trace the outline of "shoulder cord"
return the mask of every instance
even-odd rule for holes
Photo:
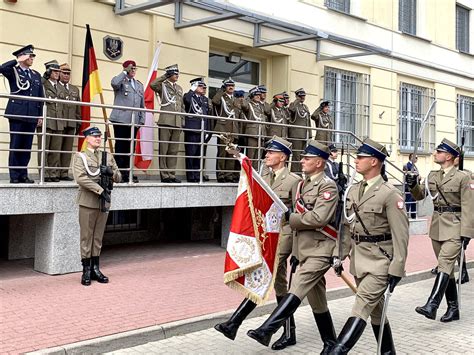
[[[252,114],[256,121],[262,121],[262,118],[261,117],[256,115],[254,110],[253,107],[252,103],[249,103],[250,111],[251,109]]]
[[[271,110],[271,117],[273,122],[280,123],[283,121],[283,116],[280,118],[278,118],[275,116],[274,109],[280,110],[280,109],[275,107],[275,108]]]
[[[89,168],[88,164],[87,163],[87,159],[84,153],[80,152],[78,153],[82,160],[84,164],[85,169],[88,174],[89,175],[93,177],[98,176],[100,173],[100,168],[99,168],[94,172],[92,172]]]
[[[202,115],[203,111],[202,106],[196,102],[195,98],[193,96],[191,99],[192,108],[195,114],[199,114]]]
[[[21,91],[24,91],[29,89],[31,85],[30,81],[26,80],[25,82],[22,82],[18,74],[17,67],[14,67],[13,70],[15,78],[15,82],[18,89],[17,91],[13,91],[9,92],[12,94],[16,94]],[[4,85],[6,89],[5,81],[5,77],[4,79]]]
[[[294,106],[296,106],[297,115],[302,118],[306,118],[308,114],[308,112],[304,107],[304,104],[299,104]],[[301,106],[302,108],[303,106],[303,110],[301,112],[300,108],[299,107]],[[303,113],[300,113],[302,112],[303,111]]]
[[[234,110],[233,109],[229,109],[223,96],[221,98],[221,105],[224,110],[224,111],[228,118],[234,118],[235,114]]]
[[[162,83],[162,87],[163,99],[160,101],[162,102],[161,107],[165,107],[171,104],[175,104],[176,102],[176,97],[174,96],[170,96],[169,92],[168,94],[168,88],[167,90],[166,86],[164,82]],[[166,102],[164,103],[163,104],[163,100],[164,98]]]
[[[427,195],[433,200],[437,199],[438,195],[440,194],[438,193],[437,193],[433,196],[430,191],[429,186],[428,180],[429,180],[427,176],[425,179],[425,190]]]
[[[353,186],[354,179],[357,172],[355,169],[350,179],[347,187],[343,197],[343,210],[344,216],[350,225],[350,223],[352,223],[355,217],[355,213],[351,214],[352,215],[347,215],[346,204],[348,194],[350,190]]]
[[[330,121],[329,116],[325,114],[319,113],[319,116],[320,128],[328,128],[330,123]],[[324,124],[324,119],[322,118],[327,118],[326,124],[325,122]]]

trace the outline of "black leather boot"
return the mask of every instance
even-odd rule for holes
[[[229,320],[223,323],[220,323],[214,326],[215,329],[225,335],[228,339],[234,340],[236,336],[238,330],[243,321],[256,307],[256,303],[255,303],[250,300],[246,298],[243,301],[232,315]]]
[[[290,318],[290,322],[289,337],[287,337],[287,323],[286,319],[283,325],[283,333],[281,337],[276,341],[273,344],[271,348],[274,350],[280,350],[284,349],[289,346],[295,345],[296,344],[296,340],[295,325],[294,315],[293,314],[288,318]],[[277,303],[280,304],[283,298],[283,296],[277,296]]]
[[[449,279],[449,275],[443,272],[438,272],[431,294],[427,301],[425,305],[421,307],[416,307],[415,311],[420,314],[421,314],[430,319],[435,319],[436,317],[437,310],[439,306],[447,287]]]
[[[330,353],[330,349],[335,345],[336,341],[336,336],[332,319],[331,315],[329,311],[323,313],[313,313],[320,335],[322,341],[324,345],[323,349],[320,354],[322,355],[326,355]]]
[[[384,355],[395,355],[396,353],[392,335],[391,328],[389,323],[386,323],[384,326],[382,338],[381,350],[381,354]],[[373,331],[376,339],[378,342],[379,333],[380,329],[380,325],[378,325],[372,324]]]
[[[466,261],[464,260],[461,267],[461,284],[463,284],[469,282],[469,274],[468,276]]]
[[[448,307],[446,313],[441,317],[440,322],[449,322],[461,319],[460,318],[458,299],[457,286],[454,279],[449,279],[447,287],[445,293]]]
[[[360,318],[356,317],[350,317],[346,322],[338,337],[334,346],[330,351],[329,354],[336,355],[344,355],[348,353],[357,342],[364,330],[366,326],[366,322]]]
[[[265,322],[258,328],[254,330],[249,330],[247,333],[248,336],[254,339],[263,345],[268,346],[271,340],[272,335],[280,328],[289,316],[293,314],[301,303],[301,300],[294,294],[289,293],[283,297],[280,303]]]
[[[108,283],[109,281],[108,277],[107,277],[103,274],[102,273],[99,268],[99,256],[94,256],[90,259],[92,260],[91,265],[92,266],[91,277],[92,280],[96,280],[100,283]]]
[[[89,258],[88,258],[81,259],[81,260],[83,268],[83,271],[81,279],[81,284],[85,286],[90,286],[91,284],[91,259]]]

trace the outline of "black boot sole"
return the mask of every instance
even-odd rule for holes
[[[91,285],[91,281],[90,280],[88,281],[81,280],[81,284],[85,286],[90,286]]]
[[[237,332],[235,332],[235,334],[230,333],[225,330],[221,325],[222,324],[218,324],[214,326],[214,329],[221,333],[227,338],[231,340],[235,340]]]
[[[421,307],[416,307],[415,310],[418,313],[424,316],[429,319],[434,320],[436,319],[436,312],[432,313],[430,313],[425,310]]]
[[[443,315],[440,319],[440,322],[444,323],[448,323],[454,321],[460,320],[460,316],[458,311],[457,314],[454,315],[448,318],[447,318],[444,316]]]
[[[297,340],[289,338],[291,339],[286,339],[282,341],[277,340],[272,346],[271,349],[274,350],[282,350],[290,346],[296,345],[296,341]]]
[[[261,344],[268,347],[271,341],[271,335],[269,336],[262,337],[254,330],[249,330],[247,333],[247,335],[251,338],[255,340]]]

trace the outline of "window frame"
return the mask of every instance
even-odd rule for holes
[[[456,102],[456,136],[457,144],[461,147],[462,143],[461,141],[462,136],[461,132],[466,132],[467,129],[469,129],[471,138],[469,143],[469,135],[463,149],[466,156],[470,157],[474,157],[474,97],[458,94]],[[465,118],[466,111],[469,112],[470,110],[471,120],[467,123],[468,128],[466,128],[465,120],[469,117]],[[466,109],[465,105],[469,105]],[[467,149],[465,148],[467,143]],[[469,113],[466,114],[469,115]]]
[[[347,14],[351,14],[351,0],[324,0],[324,5],[329,9]],[[342,8],[338,7],[342,4]]]
[[[455,45],[457,50],[463,53],[469,53],[470,51],[470,33],[469,31],[470,27],[470,23],[471,9],[468,8],[458,3],[456,3],[455,16],[455,21],[456,41]],[[465,39],[465,47],[460,48],[460,43],[461,41],[459,37],[460,33],[459,34],[458,17],[458,10],[466,11],[467,15],[466,23],[467,25],[466,32],[464,33]]]
[[[415,36],[417,36],[417,14],[418,10],[417,7],[418,5],[417,0],[399,0],[399,8],[398,21],[399,19],[398,29],[403,33]],[[404,13],[405,8],[409,6],[409,7],[413,7],[412,8],[409,14],[410,18],[408,19],[405,18]],[[405,21],[410,21],[408,25],[410,27],[408,28],[405,27]]]

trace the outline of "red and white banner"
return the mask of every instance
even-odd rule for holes
[[[145,125],[139,129],[136,139],[135,154],[134,164],[136,168],[143,170],[148,169],[151,164],[153,157],[153,144],[154,124],[153,113],[149,112],[146,112],[145,117]],[[145,87],[144,99],[145,103],[145,108],[150,109],[155,109],[155,104],[154,100],[155,96],[154,92],[150,87],[150,83],[156,78],[161,47],[161,42],[158,42],[150,69],[148,75]]]
[[[233,213],[225,260],[224,281],[226,285],[243,293],[245,297],[258,304],[263,303],[268,297],[273,285],[278,262],[279,237],[282,217],[287,208],[260,176],[252,167],[251,162],[245,155],[240,154],[241,169],[238,193]]]

